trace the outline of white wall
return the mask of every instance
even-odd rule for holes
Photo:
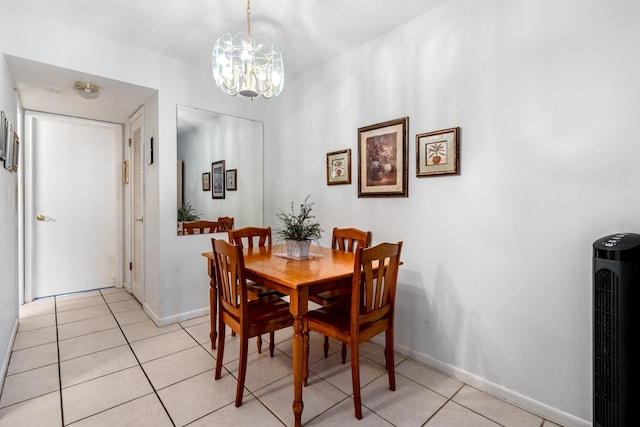
[[[16,331],[18,312],[18,255],[18,234],[17,227],[18,221],[17,192],[18,174],[11,172],[4,168],[4,163],[0,161],[0,273],[1,277],[0,282],[0,358],[0,388],[8,365],[12,338]],[[6,117],[12,124],[15,129],[20,129],[17,122],[16,105],[17,101],[11,80],[11,76],[4,61],[0,61],[0,110],[4,112]]]
[[[282,124],[266,127],[267,224],[276,211],[310,194],[327,236],[333,226],[355,226],[373,231],[373,242],[404,240],[396,330],[397,345],[403,352],[568,425],[587,425],[592,417],[591,276],[592,242],[606,234],[623,231],[640,232],[640,198],[638,193],[640,148],[632,131],[640,112],[640,58],[638,51],[640,6],[638,2],[585,0],[561,1],[451,0],[439,8],[293,82],[288,82],[267,123]],[[357,198],[357,128],[409,115],[409,198]],[[461,128],[461,175],[417,179],[415,175],[415,134],[456,126]],[[352,185],[326,186],[325,153],[350,147],[354,153]]]

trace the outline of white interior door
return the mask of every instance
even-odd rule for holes
[[[116,283],[118,220],[118,202],[119,168],[122,149],[122,125],[51,115],[38,115],[29,120],[32,144],[30,203],[26,211],[30,234],[26,240],[32,244],[27,249],[30,265],[26,266],[29,271],[31,296],[35,298],[112,286]]]
[[[143,125],[144,119],[143,111],[142,107],[131,119],[130,124],[131,157],[132,161],[131,170],[131,188],[132,246],[131,250],[132,254],[132,293],[142,304],[144,301],[144,213],[143,209],[144,205],[144,131]]]

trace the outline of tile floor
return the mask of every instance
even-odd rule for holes
[[[215,362],[209,337],[209,317],[205,316],[160,328],[151,321],[134,298],[122,289],[109,288],[37,300],[21,307],[19,326],[0,399],[0,426],[154,426],[275,426],[292,425],[291,329],[276,333],[276,355],[270,359],[267,350],[258,355],[255,343],[251,343],[243,405],[239,409],[234,406],[238,357],[237,337],[228,336],[225,351],[225,369],[221,380],[213,381]],[[339,344],[332,342],[330,358],[322,357],[322,336],[312,335],[309,385],[304,390],[303,424],[309,426],[506,426],[551,427],[555,424],[397,354],[395,359],[397,391],[389,391],[381,346],[369,342],[362,347],[361,371],[363,418],[360,422],[354,417],[349,364],[340,364]]]

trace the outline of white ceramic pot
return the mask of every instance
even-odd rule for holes
[[[287,255],[291,257],[300,258],[304,258],[309,256],[309,250],[311,242],[310,240],[303,241],[291,240],[286,240],[287,251]]]

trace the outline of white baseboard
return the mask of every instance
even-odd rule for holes
[[[188,320],[194,318],[204,316],[209,314],[210,310],[208,306],[203,308],[198,309],[187,312],[179,313],[175,315],[161,318],[155,313],[151,310],[147,304],[143,304],[143,309],[145,312],[158,327],[160,327]]]

